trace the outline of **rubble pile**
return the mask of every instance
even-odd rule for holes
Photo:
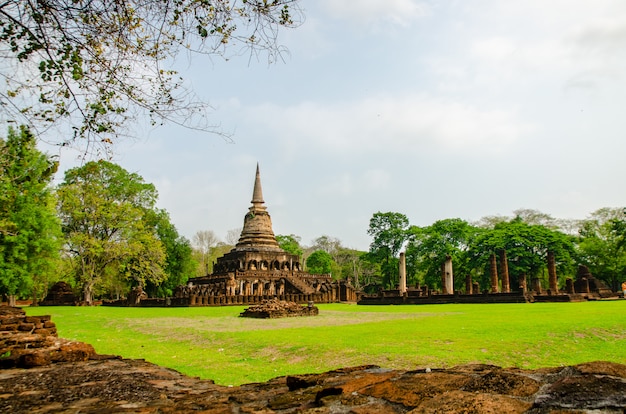
[[[22,309],[3,306],[0,309],[0,368],[29,368],[57,362],[84,361],[97,355],[92,346],[81,342],[69,341],[58,337],[55,323],[51,319],[50,315],[38,316],[26,316]]]
[[[313,316],[319,314],[319,309],[311,302],[306,306],[299,305],[298,303],[294,302],[285,301],[277,299],[270,299],[264,301],[257,305],[253,305],[246,309],[240,315],[241,317],[260,318],[277,318],[303,316]]]

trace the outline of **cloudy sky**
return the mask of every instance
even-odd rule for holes
[[[180,232],[190,239],[197,230],[212,230],[223,240],[229,230],[241,227],[251,199],[256,162],[260,164],[264,196],[276,234],[296,234],[306,246],[322,234],[338,238],[346,246],[367,251],[371,238],[366,234],[371,216],[378,211],[404,213],[413,225],[426,226],[440,219],[459,217],[472,222],[488,215],[509,215],[518,208],[536,209],[558,218],[584,218],[601,207],[626,207],[626,136],[626,3],[622,0],[429,0],[302,0],[306,20],[300,28],[282,33],[278,41],[290,50],[284,61],[270,66],[264,59],[233,58],[228,61],[195,59],[180,65],[190,87],[215,107],[212,120],[233,137],[233,143],[216,136],[172,126],[157,129],[139,128],[137,141],[127,141],[117,147],[114,161],[158,187],[160,207],[167,209]]]

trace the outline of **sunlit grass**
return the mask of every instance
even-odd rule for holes
[[[626,301],[604,301],[600,302],[519,304],[391,306],[362,306],[342,304],[319,305],[320,316],[266,320],[238,318],[245,307],[152,308],[68,307],[26,308],[28,315],[51,314],[61,337],[91,343],[98,353],[120,355],[127,358],[142,358],[159,365],[169,367],[190,375],[213,380],[220,384],[237,384],[261,381],[287,374],[320,372],[347,366],[374,364],[389,368],[447,367],[465,363],[481,363],[528,368],[567,365],[596,360],[605,360],[626,363]]]

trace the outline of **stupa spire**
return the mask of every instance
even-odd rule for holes
[[[259,163],[257,162],[255,181],[254,186],[252,200],[251,202],[254,204],[264,204],[260,175]]]
[[[282,251],[280,248],[273,232],[271,219],[264,204],[260,176],[259,164],[257,163],[256,173],[252,198],[252,206],[249,207],[249,211],[244,218],[244,223],[240,238],[234,250]]]

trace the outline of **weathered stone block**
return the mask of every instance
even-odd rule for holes
[[[19,331],[32,331],[35,327],[36,326],[32,323],[21,323],[18,328]]]

